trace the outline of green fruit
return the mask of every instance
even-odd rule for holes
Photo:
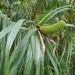
[[[42,26],[40,27],[40,31],[44,34],[52,34],[58,31],[59,31],[65,27],[66,25],[65,21],[61,20],[62,21],[58,21],[57,23],[50,25],[46,26]]]

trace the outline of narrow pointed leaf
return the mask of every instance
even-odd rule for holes
[[[29,31],[27,33],[23,38],[16,48],[15,49],[11,55],[10,60],[10,65],[12,63],[20,51],[25,45],[29,39],[32,35],[33,34],[35,33],[36,29],[35,27],[34,29],[32,29]],[[14,57],[13,58],[13,56],[14,56]]]
[[[9,75],[10,66],[9,63],[9,55],[11,47],[17,34],[20,29],[21,26],[24,20],[23,18],[22,20],[20,20],[16,23],[11,32],[9,35],[9,37],[8,37],[6,46],[5,51],[5,57],[4,70],[5,75]]]
[[[35,36],[36,41],[35,39],[36,51],[36,62],[35,60],[36,68],[36,75],[40,75],[40,65],[41,53],[41,48],[39,39],[36,37]]]
[[[27,46],[29,38],[33,35],[31,34],[34,34],[36,30],[36,28],[32,29],[25,35],[25,36],[21,41],[14,51],[10,58],[10,64],[15,60],[15,61],[11,69],[10,74],[11,75],[15,75],[17,71],[19,65],[25,53]],[[14,59],[16,58],[16,60]]]
[[[14,25],[11,25],[7,27],[0,32],[0,39],[4,37],[5,35],[11,31]]]
[[[28,48],[27,55],[25,63],[24,74],[25,75],[30,75],[30,72],[32,64],[33,59],[32,58],[32,52],[31,43],[30,43]]]

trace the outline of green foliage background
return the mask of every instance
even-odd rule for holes
[[[75,45],[74,47],[75,41],[75,27],[73,26],[72,25],[75,25],[75,8],[73,0],[0,0],[0,75],[75,75]],[[37,25],[43,18],[43,23],[52,24],[62,19],[65,20],[66,23],[70,24],[71,26],[65,27],[63,30],[53,34],[54,35],[46,35],[42,34],[37,27]],[[42,49],[43,45],[45,48],[45,53],[43,55],[43,51],[44,49]],[[41,40],[40,36],[41,36],[43,40]],[[42,46],[42,42],[44,43]],[[47,16],[44,15],[48,14],[47,15]],[[38,33],[40,32],[40,34]],[[54,51],[54,55],[53,53]]]

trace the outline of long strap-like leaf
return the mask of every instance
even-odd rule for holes
[[[5,50],[5,57],[4,70],[4,75],[9,75],[10,66],[9,63],[9,56],[10,50],[14,41],[17,34],[20,29],[22,24],[24,20],[25,19],[22,19],[20,20],[16,23],[8,37]]]

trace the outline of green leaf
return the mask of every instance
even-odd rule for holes
[[[67,10],[70,10],[71,8],[71,6],[67,5],[68,6],[64,6],[54,9],[56,10],[51,11],[43,17],[43,19],[38,23],[41,24],[42,24],[46,22],[52,18],[53,17],[60,12]]]
[[[11,31],[14,25],[11,25],[3,29],[0,33],[0,39],[2,39],[5,35]]]
[[[16,72],[18,68],[19,65],[25,53],[28,43],[29,38],[35,33],[35,31],[37,30],[36,28],[32,29],[30,31],[27,32],[27,34],[24,36],[20,43],[19,43],[11,55],[11,57],[10,57],[10,65],[14,61],[14,63],[11,69],[11,71],[10,71],[10,75],[14,75]],[[15,60],[15,58],[17,59]],[[14,60],[15,60],[15,61]],[[16,66],[16,67],[15,67]]]
[[[32,35],[31,39],[31,43],[33,56],[34,62],[36,61],[36,51],[35,40],[36,40],[34,35]]]
[[[26,58],[24,71],[24,75],[30,75],[30,72],[32,64],[33,59],[32,58],[32,53],[31,42],[28,47],[27,55]]]
[[[35,41],[36,53],[36,59],[35,63],[36,67],[36,75],[40,75],[40,67],[41,55],[41,49],[40,42],[38,38],[38,37],[35,36]]]
[[[20,29],[22,24],[24,20],[25,19],[22,19],[18,21],[13,28],[10,34],[9,35],[8,39],[7,40],[5,51],[5,58],[4,69],[4,73],[5,75],[9,75],[10,66],[9,63],[9,56],[10,50],[14,41],[17,34]]]
[[[40,69],[40,75],[44,75],[44,56],[42,52],[41,54],[41,58],[40,61],[41,59],[40,66],[41,66]]]
[[[33,55],[34,62],[36,67],[36,75],[44,75],[44,55],[42,53],[41,49],[40,42],[37,36],[33,35],[31,38],[31,43]]]
[[[73,24],[68,24],[67,22],[66,26],[75,27]]]
[[[14,64],[13,63],[12,67],[10,71],[10,75],[16,75],[18,67],[23,57],[28,46],[28,44],[24,46],[16,57],[15,61],[14,59]],[[14,58],[14,56],[12,57]],[[25,40],[24,39],[24,41],[25,41]],[[28,42],[27,41],[27,43],[28,43]],[[22,44],[22,43],[21,42],[21,44]],[[19,48],[19,47],[18,46],[18,48]]]
[[[50,51],[50,47],[51,49],[49,42],[48,38],[47,41],[47,43],[49,47],[48,49],[46,45],[46,49],[47,55],[53,66],[55,73],[55,75],[59,75],[59,72],[56,60],[55,61],[55,57],[54,59],[53,56],[51,52]]]

